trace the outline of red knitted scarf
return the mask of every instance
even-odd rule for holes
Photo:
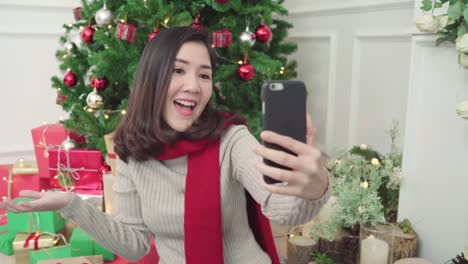
[[[184,155],[188,155],[188,164],[186,180],[184,217],[185,253],[187,264],[204,264],[208,263],[221,264],[224,262],[223,252],[222,219],[220,184],[220,172],[219,155],[220,139],[212,140],[205,139],[193,141],[183,140],[179,140],[175,145],[170,147],[166,145],[162,154],[156,158],[160,160],[166,160],[176,158]],[[249,220],[249,224],[259,245],[270,257],[273,264],[278,264],[280,263],[272,235],[270,224],[267,218],[262,214],[260,204],[259,206],[246,190],[247,206]],[[232,123],[229,123],[225,125],[226,130]]]

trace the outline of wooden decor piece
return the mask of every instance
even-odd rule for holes
[[[311,259],[310,254],[315,251],[319,251],[319,243],[314,240],[308,237],[302,236],[293,236],[288,239],[287,248],[287,254],[288,264],[308,264]]]

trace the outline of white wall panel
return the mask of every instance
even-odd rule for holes
[[[456,64],[457,54],[452,46],[438,47],[434,46],[435,37],[415,36],[413,40],[410,89],[408,99],[405,148],[404,153],[404,173],[402,189],[400,195],[399,218],[410,218],[420,236],[420,254],[436,263],[444,263],[463,250],[468,244],[467,230],[468,226],[468,194],[466,190],[468,183],[466,158],[468,157],[468,122],[458,117],[455,112],[457,101],[457,94],[467,88],[468,77],[465,70]]]
[[[79,5],[79,1],[60,1],[56,0],[42,1],[20,1],[0,1],[0,16],[4,22],[0,24],[0,69],[2,80],[2,96],[0,96],[0,118],[2,125],[0,132],[0,164],[9,163],[20,157],[34,159],[33,148],[30,129],[45,122],[56,122],[63,114],[59,106],[55,104],[56,92],[51,87],[50,78],[54,75],[61,76],[55,56],[55,52],[59,47],[59,38],[63,32],[62,24],[73,22],[73,8]]]
[[[405,126],[406,104],[409,70],[410,46],[410,35],[390,34],[392,35],[360,35],[355,38],[354,45],[352,68],[352,77],[350,115],[349,147],[365,143],[385,153],[390,152],[390,138],[387,131],[391,126],[393,121],[398,121],[401,136],[397,143],[401,150],[404,136]]]
[[[330,34],[326,35],[292,36],[290,40],[297,43],[300,53],[295,53],[296,56],[292,56],[298,63],[298,79],[303,80],[307,87],[308,93],[307,108],[312,117],[314,125],[317,129],[316,140],[316,144],[319,149],[325,150],[327,140],[329,131],[328,124],[332,125],[334,123],[326,118],[329,116],[328,109],[334,109],[327,106],[333,103],[333,92],[330,86],[334,84],[336,61],[336,55],[331,51],[336,51],[336,44],[335,37]],[[298,54],[305,54],[307,57],[297,57]]]

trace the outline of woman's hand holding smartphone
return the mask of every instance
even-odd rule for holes
[[[305,85],[299,81],[271,81],[262,86],[263,112],[263,131],[261,135],[263,145],[258,146],[254,151],[265,160],[257,164],[257,168],[264,176],[265,188],[274,193],[295,196],[310,200],[320,198],[326,192],[328,184],[328,176],[326,170],[322,165],[321,152],[314,147],[315,133],[310,116],[306,112],[305,102],[306,98]],[[282,182],[285,184],[271,184]]]

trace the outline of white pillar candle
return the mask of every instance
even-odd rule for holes
[[[388,243],[371,235],[365,239],[361,241],[360,264],[388,264],[389,247]]]

